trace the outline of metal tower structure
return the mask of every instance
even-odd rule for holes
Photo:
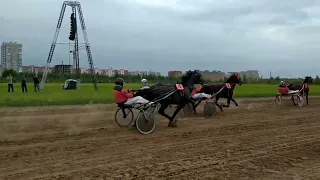
[[[48,68],[52,60],[56,44],[60,44],[56,42],[58,41],[57,40],[61,26],[66,8],[69,5],[72,9],[73,16],[76,21],[76,15],[78,11],[78,14],[79,18],[84,39],[85,43],[84,42],[87,55],[90,71],[93,77],[93,79],[94,89],[98,90],[96,75],[93,63],[91,51],[90,46],[88,40],[83,14],[80,2],[76,1],[64,1],[61,10],[53,40],[52,44],[50,48],[49,53],[47,60],[47,61],[41,82],[41,90],[43,90],[45,82],[46,82],[48,72]],[[74,47],[73,58],[75,62],[76,75],[78,79],[79,77],[80,79],[79,57],[78,32],[79,31],[75,31]],[[75,23],[75,28],[77,28],[77,26]]]

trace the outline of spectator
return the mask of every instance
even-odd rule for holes
[[[21,83],[22,91],[24,94],[26,92],[27,94],[27,86],[26,81],[26,77],[27,76],[23,75]]]
[[[40,81],[37,75],[35,75],[34,79],[33,77],[34,87],[34,91],[36,92],[40,92]]]
[[[11,89],[11,92],[14,92],[14,86],[13,88],[14,80],[14,79],[12,75],[10,73],[8,77],[7,75],[8,89],[8,91],[9,93]]]

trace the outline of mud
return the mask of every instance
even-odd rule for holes
[[[201,116],[201,107],[198,108],[199,115],[190,117],[180,116],[178,123],[179,128],[169,128],[165,119],[157,115],[157,127],[152,135],[141,135],[136,130],[118,127],[114,121],[115,107],[108,105],[96,105],[31,108],[14,108],[0,109],[0,180],[31,179],[72,179],[76,180],[103,179],[215,179],[320,179],[320,113],[319,109],[320,98],[310,98],[310,105],[300,108],[294,107],[288,99],[282,107],[277,107],[272,99],[239,100],[239,107],[233,107],[217,114],[214,118],[207,119]]]

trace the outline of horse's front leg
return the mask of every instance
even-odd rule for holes
[[[307,105],[309,105],[308,98],[309,89],[308,91],[307,89],[306,94],[306,101]]]
[[[169,127],[177,127],[177,124],[175,120],[174,122],[174,119],[176,116],[180,111],[186,104],[182,104],[184,105],[179,105],[175,111],[174,112],[171,118],[170,119],[168,126]]]
[[[195,115],[196,114],[196,110],[197,106],[201,103],[201,100],[196,101],[193,105],[193,109]]]
[[[238,106],[238,104],[231,96],[231,101],[236,105],[234,106]]]
[[[166,118],[171,122],[171,117],[166,114],[165,111],[165,109],[169,106],[165,104],[161,104],[161,106],[158,111],[158,113]]]
[[[230,107],[231,98],[229,96],[227,99],[227,105],[221,105],[224,107],[228,107],[226,108]]]
[[[218,103],[219,97],[216,97],[215,105],[218,107],[219,107],[220,111],[223,112],[223,108],[221,104],[220,106]]]

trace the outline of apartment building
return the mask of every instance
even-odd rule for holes
[[[169,71],[168,74],[168,76],[173,78],[177,78],[181,77],[183,73],[181,72],[183,71]]]
[[[201,74],[203,79],[206,81],[216,82],[221,81],[223,81],[224,80],[226,76],[224,72],[213,70],[215,71],[204,70],[206,71],[200,71]]]
[[[239,72],[240,77],[243,78],[245,75],[247,79],[256,81],[259,80],[260,77],[259,74],[258,70],[246,70],[248,71],[243,71]]]
[[[22,72],[35,73],[35,74],[42,73],[45,71],[45,67],[43,66],[37,66],[32,65],[28,66],[22,66]],[[53,72],[53,67],[48,67],[48,71],[49,73]]]
[[[147,76],[151,76],[149,75],[154,76],[159,76],[162,74],[160,72],[148,71],[131,71],[127,73],[130,75],[134,75]]]
[[[22,72],[22,44],[19,44],[15,42],[3,42],[1,45],[1,62],[2,70],[8,69],[12,69],[16,71],[17,72]]]

